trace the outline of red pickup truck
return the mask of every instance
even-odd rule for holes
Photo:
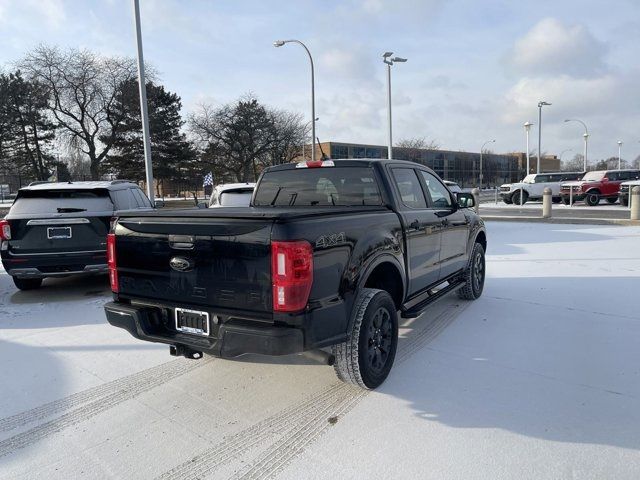
[[[585,174],[582,180],[562,183],[560,192],[563,202],[568,205],[572,198],[573,202],[584,200],[587,205],[592,206],[597,206],[602,198],[606,199],[609,203],[614,204],[618,199],[620,184],[625,181],[640,179],[640,170],[604,170],[602,171],[592,171]]]

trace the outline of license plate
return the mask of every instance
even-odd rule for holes
[[[176,308],[175,311],[175,316],[176,328],[178,331],[205,336],[209,336],[209,314],[206,312],[191,310],[190,309]]]
[[[72,231],[71,227],[47,227],[47,239],[67,239],[72,237]]]

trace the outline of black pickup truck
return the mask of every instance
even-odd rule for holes
[[[482,220],[469,208],[475,204],[471,193],[452,194],[433,171],[415,163],[387,160],[327,160],[275,166],[265,170],[258,181],[250,207],[159,211],[127,214],[119,217],[108,237],[107,252],[114,301],[105,306],[108,322],[143,340],[169,344],[171,354],[200,359],[204,353],[227,358],[249,353],[279,355],[307,352],[333,365],[340,379],[365,388],[375,388],[385,380],[394,361],[398,335],[398,312],[405,318],[417,317],[433,301],[455,290],[464,299],[477,299],[483,292],[487,235]]]

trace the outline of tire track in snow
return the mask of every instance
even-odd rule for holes
[[[26,447],[36,442],[71,426],[87,420],[120,404],[169,381],[210,362],[212,360],[206,360],[195,366],[187,360],[181,360],[176,362],[169,362],[162,371],[157,372],[156,376],[149,377],[147,381],[134,384],[129,388],[120,390],[94,400],[61,416],[36,426],[26,431],[0,441],[0,457],[8,455],[15,451]]]
[[[289,407],[237,433],[225,438],[221,441],[188,460],[157,477],[160,480],[175,480],[187,478],[204,478],[229,461],[240,457],[253,448],[273,436],[282,435],[301,425],[307,425],[319,417],[325,421],[344,404],[364,393],[349,385],[336,382],[310,398]]]
[[[342,383],[338,383],[331,386],[316,396],[297,405],[288,408],[226,439],[160,476],[157,480],[176,480],[184,478],[206,478],[227,462],[241,457],[266,439],[277,436],[261,455],[232,477],[234,480],[272,478],[285,468],[313,442],[325,433],[331,425],[327,418],[344,416],[362,400],[370,392]],[[436,338],[471,303],[461,301],[449,306],[422,328],[414,328],[410,335],[400,346],[402,350],[397,358],[397,364],[401,363],[418,350]]]
[[[120,378],[88,389],[17,414],[0,419],[0,432],[6,432],[53,416],[57,414],[111,394],[115,391],[129,390],[147,382],[161,374],[167,369],[171,369],[176,364],[185,361],[178,359],[173,361],[158,365],[125,377]]]
[[[285,468],[313,442],[327,431],[330,426],[325,417],[318,417],[313,421],[293,429],[293,433],[277,441],[260,456],[244,469],[232,477],[233,480],[253,480],[273,478]],[[421,328],[414,328],[409,337],[400,345],[401,349],[396,361],[398,365],[402,363],[418,350],[433,340],[454,321],[459,314],[466,309],[470,302],[461,302],[449,306],[432,320]],[[336,417],[345,416],[369,391],[360,390],[358,396],[350,401],[345,401],[336,408]]]

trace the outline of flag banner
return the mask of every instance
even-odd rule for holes
[[[209,172],[208,174],[204,176],[203,186],[213,186],[213,177],[212,172]]]

